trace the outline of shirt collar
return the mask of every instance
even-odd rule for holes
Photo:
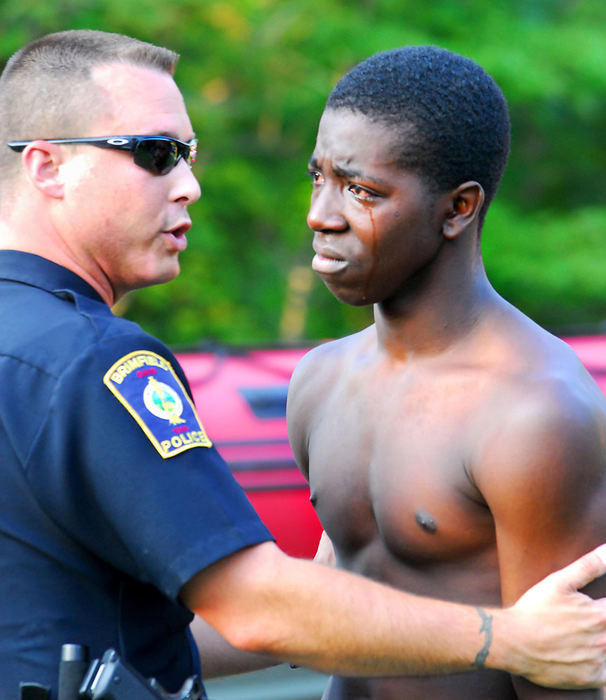
[[[66,290],[70,290],[76,294],[85,296],[97,301],[105,303],[96,290],[74,272],[47,259],[34,254],[13,250],[0,250],[0,279],[12,280],[40,288],[55,293]]]

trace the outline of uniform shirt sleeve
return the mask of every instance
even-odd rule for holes
[[[45,419],[31,447],[25,463],[27,476],[44,511],[72,538],[100,558],[142,582],[153,584],[174,601],[184,583],[206,566],[245,547],[272,539],[224,462],[204,432],[203,425],[192,418],[189,394],[178,385],[187,383],[173,356],[161,343],[142,333],[101,338],[71,359],[52,388]],[[128,375],[120,385],[116,372]]]

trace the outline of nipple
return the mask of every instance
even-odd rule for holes
[[[437,530],[437,525],[435,519],[425,510],[420,509],[415,512],[415,520],[417,524],[421,527],[421,529],[430,534],[434,534]]]

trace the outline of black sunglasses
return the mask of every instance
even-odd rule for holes
[[[156,175],[164,175],[171,171],[181,159],[185,160],[190,167],[194,164],[197,152],[197,139],[193,139],[188,143],[175,138],[159,135],[144,136],[125,136],[40,139],[50,143],[61,144],[86,144],[98,147],[132,152],[135,164]],[[7,144],[13,151],[22,152],[34,139],[22,141],[11,141]]]

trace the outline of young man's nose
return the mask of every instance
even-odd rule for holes
[[[308,226],[314,231],[319,231],[342,232],[347,228],[348,224],[342,212],[342,208],[340,204],[340,198],[328,188],[324,187],[323,189],[312,197],[308,214],[307,219]]]

